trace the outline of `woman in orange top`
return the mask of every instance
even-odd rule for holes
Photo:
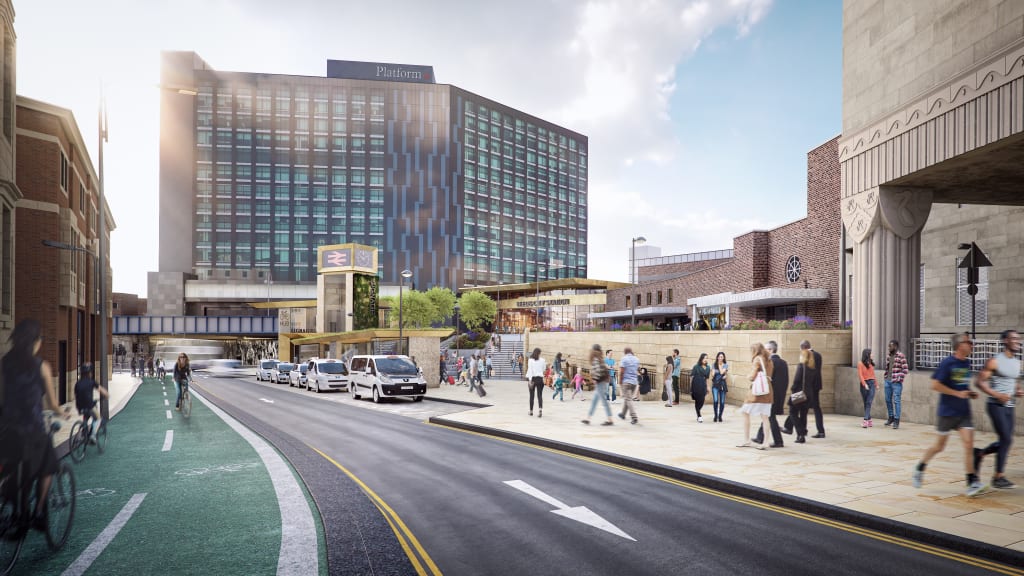
[[[871,406],[878,387],[875,377],[875,365],[870,347],[863,350],[861,360],[858,364],[858,370],[861,388],[860,389],[861,394],[864,404],[864,418],[862,424],[862,428],[867,428],[873,426],[871,415]]]

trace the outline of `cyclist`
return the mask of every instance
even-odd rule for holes
[[[188,355],[182,351],[179,356],[174,366],[173,377],[176,388],[176,410],[180,412],[180,406],[182,395],[182,387],[188,383],[191,379],[192,372],[190,366]]]
[[[96,401],[94,397],[94,391],[99,391],[100,397],[109,397],[107,391],[103,388],[92,378],[93,368],[90,363],[86,363],[81,366],[82,376],[75,385],[75,391],[76,407],[83,420],[83,426],[89,427],[92,420],[92,425],[90,429],[90,443],[95,443],[96,425],[98,418],[95,412]]]
[[[161,382],[164,380],[166,372],[164,362],[162,358],[158,358],[156,362],[157,372],[158,377]]]
[[[3,430],[0,436],[4,454],[17,454],[26,466],[23,482],[23,493],[22,509],[26,509],[31,483],[38,476],[36,506],[32,513],[31,525],[39,529],[45,529],[45,506],[53,474],[58,470],[58,463],[52,442],[46,430],[43,415],[43,398],[55,413],[60,411],[53,388],[48,384],[53,380],[50,365],[37,356],[42,344],[40,323],[33,319],[25,319],[16,326],[10,338],[12,348],[2,359],[2,370],[4,391]],[[63,416],[68,417],[66,407]]]

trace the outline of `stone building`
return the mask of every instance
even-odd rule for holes
[[[0,350],[7,350],[9,336],[14,325],[14,271],[15,267],[14,250],[15,237],[14,226],[14,212],[16,203],[21,197],[15,178],[15,139],[14,132],[16,109],[16,37],[13,24],[15,15],[11,0],[0,0],[0,83],[0,164]]]

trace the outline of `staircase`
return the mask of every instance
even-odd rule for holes
[[[489,344],[486,349],[459,349],[458,353],[465,360],[468,356],[484,352],[492,357],[493,375],[490,379],[507,380],[522,380],[520,372],[513,368],[512,362],[517,353],[523,353],[523,347],[522,336],[518,334],[501,334],[501,346],[499,350]],[[447,373],[457,377],[455,369],[456,362],[451,357],[451,351],[456,350],[449,345],[454,344],[454,339],[449,339],[441,343],[441,353],[446,354],[449,359],[447,363]],[[489,378],[485,377],[485,382]]]

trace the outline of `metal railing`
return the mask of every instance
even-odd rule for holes
[[[951,336],[943,338],[918,338],[912,339],[913,355],[913,369],[920,370],[936,368],[941,361],[952,354]],[[997,339],[976,339],[970,359],[972,370],[981,370],[989,359],[1003,351],[1002,342]],[[1022,352],[1016,353],[1017,359],[1022,359]],[[1024,362],[1021,369],[1024,370]]]

